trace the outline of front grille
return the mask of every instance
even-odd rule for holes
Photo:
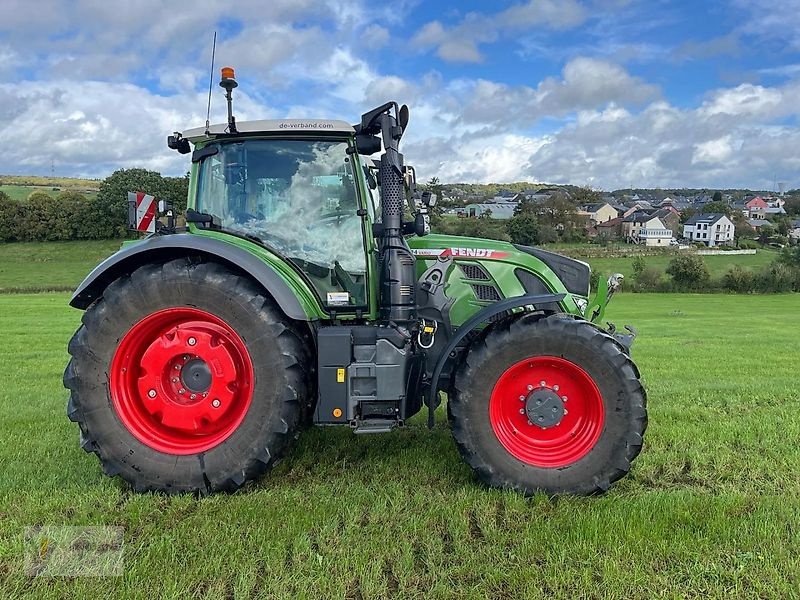
[[[483,281],[489,281],[490,277],[486,272],[483,267],[477,264],[471,264],[459,263],[459,268],[467,279]]]
[[[497,289],[491,285],[485,285],[473,284],[472,287],[476,296],[479,301],[490,302],[496,302],[502,299]]]

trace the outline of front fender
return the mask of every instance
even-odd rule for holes
[[[102,295],[104,289],[114,280],[132,272],[141,265],[157,261],[168,260],[185,256],[201,256],[216,260],[237,271],[243,272],[253,278],[276,302],[287,317],[305,322],[319,317],[314,305],[313,295],[299,279],[291,287],[285,277],[268,263],[243,247],[210,237],[191,234],[175,234],[149,237],[139,242],[127,245],[101,263],[83,280],[74,293],[69,303],[72,307],[84,310]]]
[[[480,325],[487,322],[492,318],[506,311],[527,306],[539,306],[561,302],[567,294],[560,293],[558,294],[524,295],[499,301],[481,310],[475,314],[458,328],[439,357],[433,371],[426,401],[429,410],[428,415],[428,425],[431,429],[434,424],[434,412],[437,405],[436,398],[438,394],[438,385],[443,369],[458,345],[470,332]]]

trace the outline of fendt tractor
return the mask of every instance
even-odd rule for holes
[[[398,148],[409,119],[408,107],[389,102],[366,113],[357,125],[335,120],[294,119],[237,121],[232,110],[233,70],[225,67],[220,85],[226,90],[228,121],[169,135],[168,147],[192,157],[185,227],[169,206],[158,207],[156,232],[128,243],[86,276],[69,303],[86,312],[70,344],[64,383],[69,390],[68,417],[79,425],[82,448],[97,455],[107,476],[121,476],[137,491],[209,493],[235,490],[276,465],[306,425],[343,425],[357,434],[390,433],[426,407],[428,426],[433,428],[436,408],[446,399],[446,413],[459,453],[485,484],[527,493],[599,494],[628,472],[642,445],[647,421],[645,391],[629,351],[636,331],[602,324],[606,304],[621,282],[619,274],[601,280],[591,300],[589,265],[545,250],[498,241],[429,233],[429,211],[437,199],[420,185]],[[132,225],[140,225],[150,209],[132,206]]]

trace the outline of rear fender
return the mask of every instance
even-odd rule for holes
[[[75,291],[69,303],[72,307],[84,310],[100,297],[107,286],[119,277],[129,274],[144,264],[169,260],[186,256],[198,256],[219,262],[238,272],[248,275],[272,297],[287,317],[301,321],[310,321],[320,317],[313,294],[299,278],[290,286],[285,277],[264,260],[240,246],[210,237],[190,234],[173,234],[175,235],[154,236],[124,247],[101,263],[88,275]]]

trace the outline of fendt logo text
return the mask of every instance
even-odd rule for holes
[[[444,254],[456,257],[485,258],[486,259],[498,259],[507,257],[509,253],[482,248],[448,248]]]

